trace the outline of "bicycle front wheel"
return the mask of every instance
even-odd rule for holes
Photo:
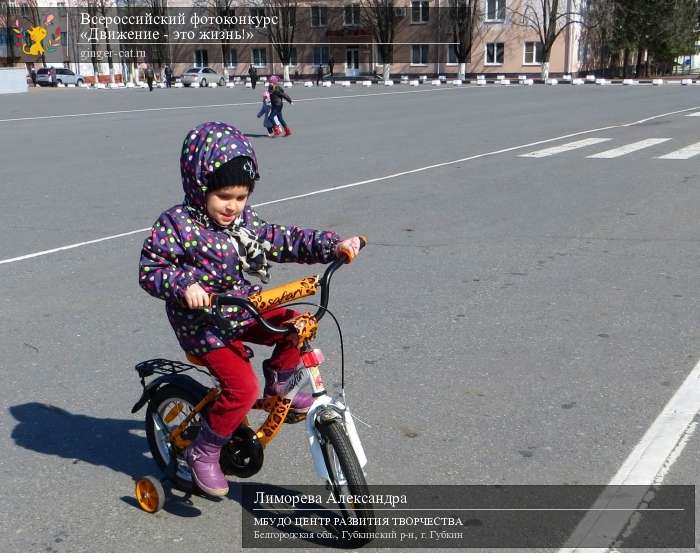
[[[353,502],[353,496],[369,496],[369,491],[364,474],[341,420],[334,420],[329,422],[318,424],[317,429],[321,438],[321,446],[332,492],[335,500],[341,509],[343,516],[360,537],[355,541],[362,544],[367,543],[373,539],[369,536],[376,530],[373,521],[374,512],[371,504]]]

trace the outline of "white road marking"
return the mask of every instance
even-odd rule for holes
[[[684,437],[695,429],[693,421],[700,407],[700,360],[657,417],[618,471],[609,482],[608,486],[621,486],[625,485],[648,486],[661,484],[663,477],[669,470],[671,458],[677,459],[689,440]],[[592,512],[584,517],[568,541],[575,547],[559,549],[559,553],[572,553],[581,551],[587,553],[605,553],[609,548],[585,548],[586,537],[591,535],[617,537],[629,521],[629,517],[613,518],[604,516],[597,512]],[[600,509],[616,500],[619,506],[620,498],[611,491],[600,496],[593,507]],[[645,494],[644,488],[639,488],[639,497],[631,498],[641,503]],[[630,498],[631,490],[627,488],[625,504],[631,506]]]
[[[529,153],[518,156],[520,157],[539,158],[546,157],[593,145],[611,140],[610,138],[589,138],[581,140]]]
[[[260,105],[260,100],[250,102],[246,102],[219,104],[186,106],[180,106],[109,111],[67,114],[0,119],[0,123],[39,120],[98,116],[121,114],[151,112],[179,110],[185,110],[219,108],[226,108],[253,105],[257,106]],[[481,90],[481,88],[459,87],[441,87],[420,90],[374,93],[352,94],[325,97],[293,99],[294,103],[299,103],[315,101],[321,101],[361,97],[395,95],[438,92],[452,90]]]
[[[331,187],[261,203],[252,207],[256,207],[289,201],[377,182],[407,175],[487,157],[562,140],[595,132],[599,132],[607,130],[638,125],[648,121],[699,109],[700,105],[695,107],[661,114],[633,122],[591,129],[511,147],[426,166],[419,168],[338,186]],[[148,231],[150,227],[134,230],[114,235],[24,255],[8,259],[0,260],[0,264],[7,264],[84,246]]]
[[[671,140],[670,138],[651,138],[629,144],[592,155],[588,156],[588,158],[609,159],[617,158],[628,154],[634,152]]]
[[[700,154],[700,142],[698,142],[660,157],[657,159],[661,159],[682,160],[689,159]]]
[[[686,115],[689,117],[700,117],[700,112],[696,112],[694,113]]]

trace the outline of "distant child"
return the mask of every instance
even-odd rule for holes
[[[257,159],[249,139],[236,128],[224,122],[206,122],[188,132],[181,149],[180,167],[185,199],[160,215],[143,245],[139,269],[139,283],[146,292],[165,301],[166,312],[181,347],[188,353],[199,357],[219,383],[221,392],[203,416],[200,431],[184,453],[195,483],[203,492],[220,497],[228,493],[228,483],[219,464],[220,452],[258,398],[259,388],[244,342],[275,347],[269,359],[263,362],[266,396],[280,395],[301,361],[294,339],[266,332],[247,311],[233,307],[224,314],[228,325],[208,312],[210,293],[224,293],[244,298],[262,289],[249,281],[251,274],[265,283],[269,278],[270,262],[329,263],[344,255],[349,262],[360,250],[359,237],[342,240],[336,232],[267,223],[248,203],[259,176]],[[267,321],[278,326],[299,314],[294,309],[279,307],[262,314]],[[306,413],[313,402],[312,393],[302,390],[293,399],[291,407],[296,412]]]
[[[287,95],[282,87],[279,83],[279,77],[274,75],[270,77],[270,84],[268,88],[271,100],[271,117],[277,119],[277,126],[275,126],[275,134],[277,135],[281,134],[280,125],[284,128],[285,134],[284,136],[288,136],[292,134],[292,130],[288,126],[282,115],[283,101],[284,99],[290,104],[292,104],[292,99]]]
[[[271,106],[271,99],[270,92],[266,90],[263,95],[262,104],[261,108],[257,115],[258,118],[264,116],[263,123],[269,137],[275,137],[276,135],[274,131],[275,127],[279,125],[279,121],[272,117]]]

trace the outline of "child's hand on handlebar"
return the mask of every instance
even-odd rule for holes
[[[184,294],[184,298],[189,309],[198,309],[210,306],[210,296],[198,283],[194,283],[187,288]]]
[[[359,252],[362,246],[360,238],[361,237],[355,236],[344,240],[337,244],[336,249],[336,254],[339,256],[344,256],[349,264]]]

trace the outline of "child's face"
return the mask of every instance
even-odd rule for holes
[[[249,196],[249,187],[240,185],[233,185],[220,188],[206,195],[206,209],[208,216],[212,218],[218,225],[225,227],[229,226],[242,212]]]

